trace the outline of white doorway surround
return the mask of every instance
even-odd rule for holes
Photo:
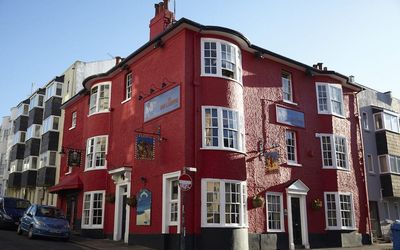
[[[129,167],[123,167],[115,169],[109,171],[109,174],[112,175],[112,179],[116,185],[115,190],[115,202],[114,225],[113,240],[116,241],[122,240],[126,243],[128,243],[129,237],[130,208],[126,203],[126,201],[124,206],[124,199],[131,197],[131,173],[132,169]],[[124,211],[125,213],[125,222],[122,221]],[[126,227],[122,228],[124,224]]]
[[[301,243],[306,249],[310,249],[308,234],[308,224],[306,202],[306,197],[309,189],[301,180],[297,180],[286,188],[287,198],[288,223],[289,239],[289,248],[295,250],[293,217],[296,213],[300,215],[301,233]],[[298,207],[300,211],[292,211],[292,197],[294,200],[299,199]]]

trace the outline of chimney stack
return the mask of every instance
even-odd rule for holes
[[[149,27],[150,27],[150,40],[154,39],[156,36],[160,34],[168,28],[175,20],[174,13],[168,10],[168,1],[170,0],[163,0],[163,2],[159,2],[159,3],[154,5],[155,11],[155,16],[151,19]]]

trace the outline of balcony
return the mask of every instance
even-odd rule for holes
[[[61,107],[62,98],[60,97],[52,96],[54,97],[50,97],[45,103],[44,115],[43,120],[52,115],[57,116],[61,116],[61,111],[60,107]]]
[[[14,172],[9,174],[8,183],[8,188],[17,188],[21,187],[21,173],[19,172]]]
[[[40,187],[46,187],[53,186],[55,183],[56,168],[54,167],[41,167],[37,172],[37,186]]]
[[[56,151],[58,150],[59,132],[52,131],[48,131],[48,132],[42,135],[42,141],[41,145],[40,152],[41,153],[48,151]]]
[[[400,175],[392,174],[383,174],[380,176],[382,192],[382,196],[386,198],[400,198]]]
[[[37,171],[35,170],[27,170],[23,172],[22,171],[21,180],[21,187],[25,187],[29,188],[32,187],[36,187]]]
[[[23,144],[16,144],[12,146],[10,153],[10,162],[14,161],[18,159],[24,159],[25,145]]]
[[[39,124],[41,125],[43,121],[43,108],[39,107],[36,107],[29,111],[28,127],[29,127],[33,124]]]
[[[25,147],[24,158],[28,157],[29,156],[39,156],[40,146],[40,142],[41,140],[37,138],[32,138],[27,141],[26,142]]]
[[[28,127],[28,117],[26,116],[19,116],[14,122],[14,127],[13,132],[14,134],[19,131],[26,131]]]
[[[377,151],[378,155],[390,154],[391,155],[400,155],[400,144],[398,143],[400,140],[400,134],[393,132],[385,130],[381,130],[383,131],[377,131],[376,134],[376,141]]]

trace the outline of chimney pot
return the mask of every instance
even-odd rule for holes
[[[327,71],[327,67],[324,67],[323,70],[326,71]]]
[[[154,6],[155,10],[155,15],[156,17],[159,13],[159,4],[155,4]]]

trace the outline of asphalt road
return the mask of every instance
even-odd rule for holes
[[[64,242],[60,240],[55,239],[37,238],[32,240],[28,239],[26,233],[21,236],[17,235],[16,231],[12,230],[0,229],[0,249],[3,250],[37,250],[35,249],[42,250],[80,250],[88,248],[83,248],[69,242]]]

